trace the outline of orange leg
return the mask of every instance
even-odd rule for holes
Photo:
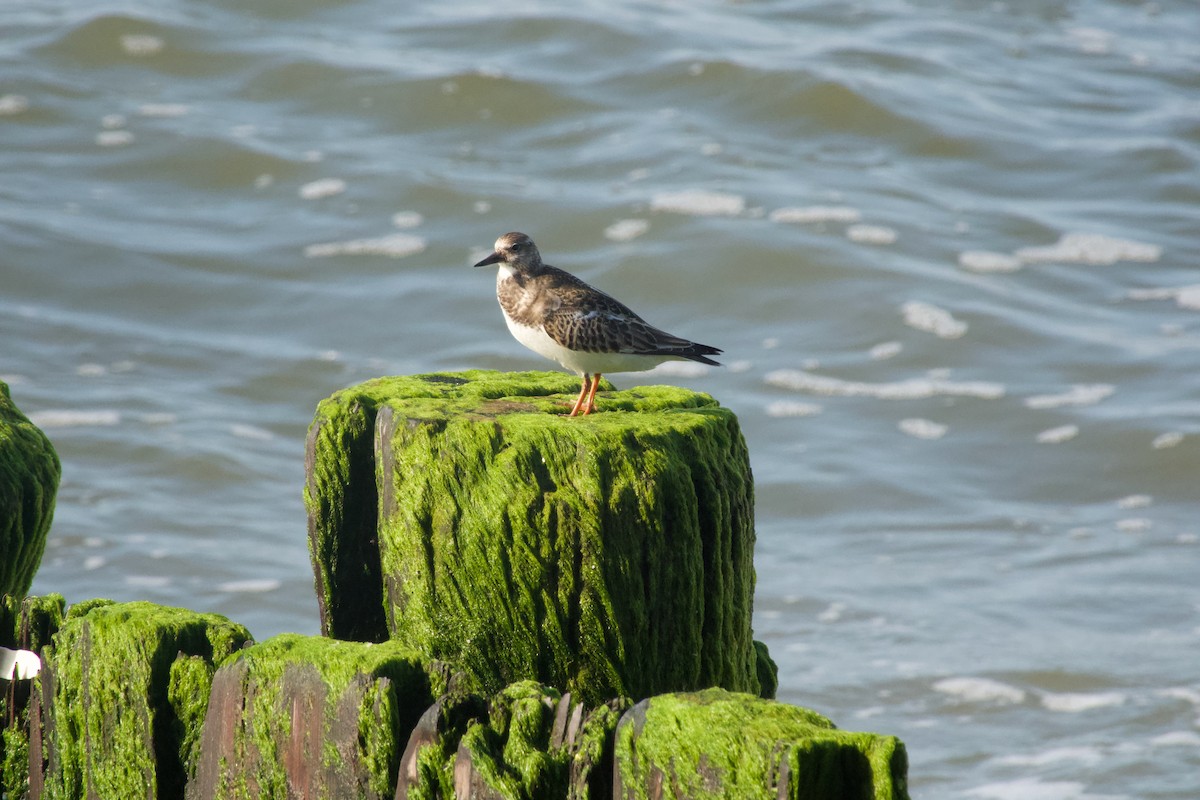
[[[577,416],[583,407],[585,399],[591,386],[590,375],[585,372],[582,376],[582,385],[580,393],[571,411],[568,416],[572,417]],[[585,415],[588,412],[584,411]]]
[[[601,373],[596,373],[595,372],[584,408],[583,413],[585,416],[595,410],[594,397],[601,377]]]

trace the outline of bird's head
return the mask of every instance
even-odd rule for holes
[[[526,234],[518,232],[511,232],[503,235],[496,240],[493,252],[473,266],[480,267],[499,263],[503,263],[517,270],[535,270],[541,266],[541,259],[539,251],[533,241]]]

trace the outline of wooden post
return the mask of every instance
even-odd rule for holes
[[[750,628],[754,583],[753,485],[747,451],[735,415],[705,395],[671,386],[601,392],[599,412],[583,418],[565,416],[578,381],[560,373],[473,372],[379,379],[345,390],[322,402],[310,433],[308,503],[312,552],[327,634],[345,635],[340,608],[382,607],[389,635],[431,657],[446,660],[476,678],[488,693],[525,678],[558,687],[592,706],[619,695],[641,698],[656,693],[718,686],[757,694],[774,686],[758,674],[766,652],[755,647]],[[379,578],[376,585],[346,560],[362,553],[368,541],[378,548]],[[374,418],[370,454],[363,434],[365,418]],[[369,497],[377,503],[374,517],[361,506]]]

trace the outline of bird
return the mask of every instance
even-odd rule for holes
[[[587,415],[595,410],[595,395],[602,373],[646,371],[667,360],[690,360],[719,367],[720,363],[708,357],[721,354],[723,350],[676,336],[651,326],[624,304],[572,274],[544,263],[538,248],[527,234],[511,231],[496,239],[493,252],[473,266],[499,265],[496,284],[497,298],[510,332],[519,343],[582,377],[581,390],[568,416]]]

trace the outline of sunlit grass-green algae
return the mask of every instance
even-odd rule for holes
[[[838,730],[829,719],[811,710],[716,688],[699,692],[651,697],[630,711],[616,730],[616,758],[620,797],[643,799],[651,797],[725,798],[813,800],[844,798],[855,800],[907,800],[907,760],[904,746],[896,737]],[[661,785],[661,794],[650,790]]]
[[[29,589],[40,563],[53,516],[55,498],[61,471],[60,461],[49,439],[13,404],[7,384],[0,380],[0,595],[23,596]]]
[[[191,769],[197,729],[208,694],[208,668],[191,661],[195,656],[209,666],[222,660],[251,638],[245,628],[221,616],[139,602],[115,603],[99,600],[70,609],[47,660],[53,691],[48,723],[53,750],[46,779],[47,795],[65,800],[90,797],[179,797]]]
[[[342,592],[380,592],[390,635],[476,676],[488,692],[525,678],[559,687],[592,704],[611,698],[717,685],[758,693],[764,688],[749,626],[753,592],[753,488],[746,448],[735,416],[706,395],[666,385],[615,391],[603,384],[595,414],[570,419],[565,414],[579,383],[560,373],[473,372],[377,379],[343,391],[320,404],[310,435],[310,477],[306,492],[316,579],[335,607]],[[380,586],[340,584],[345,558],[377,538]],[[362,485],[363,463],[372,463],[379,511],[370,521],[361,507],[370,491]],[[374,442],[370,455],[364,452],[368,429]],[[354,488],[346,489],[347,476],[358,476]]]

